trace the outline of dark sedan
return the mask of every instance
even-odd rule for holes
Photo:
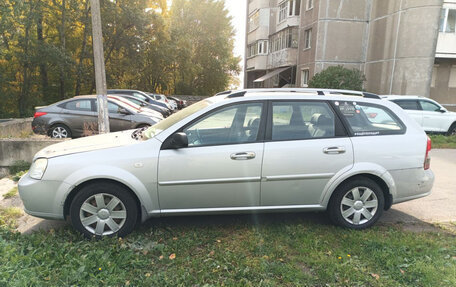
[[[79,96],[44,107],[38,108],[35,113],[32,123],[32,128],[35,133],[48,135],[53,138],[65,138],[86,136],[98,133],[98,117],[96,96]],[[154,125],[160,120],[145,113],[138,113],[121,102],[114,99],[108,99],[108,103],[110,130],[112,132],[137,128]]]

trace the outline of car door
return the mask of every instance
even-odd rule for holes
[[[91,135],[95,133],[97,129],[97,114],[92,110],[93,101],[90,99],[78,99],[66,102],[62,107],[62,113],[61,115],[64,122],[70,129],[73,136],[83,136]]]
[[[251,103],[240,103],[223,107],[208,113],[180,130],[186,134],[189,142],[188,147],[177,149],[165,149],[160,151],[159,160],[158,187],[161,212],[178,212],[192,210],[200,211],[209,210],[214,211],[233,210],[258,206],[260,195],[261,166],[263,155],[263,143],[257,140],[261,135],[260,123],[264,110],[262,101]]]
[[[113,132],[119,131],[126,130],[133,128],[130,114],[121,113],[120,110],[124,110],[126,109],[113,102],[108,100],[109,121],[110,125],[110,131]]]
[[[446,132],[449,125],[447,122],[447,117],[445,113],[441,112],[441,107],[433,102],[426,100],[419,100],[419,102],[423,111],[423,127],[425,131],[442,132]]]
[[[416,99],[406,99],[402,100],[394,100],[393,102],[397,104],[409,114],[411,118],[413,118],[419,125],[423,127],[423,112],[420,105]]]
[[[261,206],[284,206],[299,205],[318,206],[322,199],[322,193],[329,180],[342,170],[351,168],[353,164],[353,154],[351,141],[345,133],[339,120],[335,115],[330,105],[324,101],[273,101],[270,105],[270,116],[268,123],[264,153],[261,189]]]

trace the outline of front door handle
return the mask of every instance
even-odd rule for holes
[[[323,152],[327,154],[341,154],[346,152],[346,151],[345,147],[328,147],[323,149]]]
[[[253,152],[242,152],[238,153],[235,153],[231,154],[230,158],[233,160],[245,160],[254,159],[256,156],[257,155]]]

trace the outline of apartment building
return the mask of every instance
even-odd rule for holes
[[[448,104],[449,108],[456,110],[456,28],[456,0],[451,1],[445,0],[443,4],[439,25],[438,41],[437,43],[435,59],[431,81],[431,97],[444,104]]]
[[[411,94],[429,96],[432,88],[432,95],[443,87],[450,74],[455,76],[450,82],[456,86],[456,69],[454,62],[449,62],[448,57],[456,56],[456,37],[454,33],[450,36],[444,31],[454,31],[454,15],[455,1],[434,0],[248,0],[247,11],[245,75],[244,84],[246,88],[261,87],[306,87],[310,79],[317,73],[332,65],[340,65],[361,70],[366,76],[365,90],[381,94]]]

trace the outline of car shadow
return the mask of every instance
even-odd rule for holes
[[[298,213],[260,213],[238,214],[208,215],[198,215],[178,216],[151,218],[142,224],[142,228],[148,228],[159,227],[163,228],[182,227],[182,226],[195,228],[204,227],[228,226],[233,224],[240,225],[260,226],[265,225],[286,223],[289,224],[307,222],[324,225],[330,225],[332,224],[325,212],[302,212]]]

